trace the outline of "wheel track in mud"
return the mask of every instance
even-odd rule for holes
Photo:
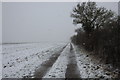
[[[49,71],[52,67],[55,62],[56,62],[58,58],[67,46],[69,46],[69,51],[67,59],[68,59],[68,63],[65,75],[65,79],[75,78],[78,79],[80,78],[80,74],[78,68],[76,59],[75,54],[75,52],[73,48],[73,46],[70,42],[70,44],[65,45],[62,49],[54,53],[48,60],[43,62],[38,69],[37,68],[33,76],[31,77],[35,77],[32,79],[36,78],[40,78],[38,79],[42,80],[43,78]]]
[[[68,62],[69,60],[67,67],[65,75],[66,79],[74,78],[77,79],[78,78],[79,79],[80,78],[80,74],[78,68],[76,59],[75,54],[73,47],[73,46],[70,42],[70,52],[68,58]]]
[[[46,61],[41,64],[41,67],[36,70],[33,77],[36,78],[40,78],[44,77],[44,76],[51,68],[58,58],[63,50],[65,49],[67,45],[65,45],[62,49],[54,53],[49,59],[49,60]]]

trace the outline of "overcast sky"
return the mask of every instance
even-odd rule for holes
[[[2,42],[2,3],[0,1],[0,45]]]
[[[70,13],[71,13],[74,6],[76,6],[77,2],[76,3],[68,2],[55,3],[45,2],[46,3],[40,2],[36,3],[36,2],[21,2],[17,3],[13,2],[4,3],[6,2],[2,3],[2,19],[3,27],[2,32],[3,42],[33,42],[50,41],[69,41],[69,39],[74,33],[75,26],[72,23],[72,18],[70,17]],[[107,3],[103,2],[105,3],[98,3],[99,6],[103,6],[109,9],[111,9],[115,12],[119,11],[118,10],[117,7],[118,9],[117,3],[113,2],[111,3]]]

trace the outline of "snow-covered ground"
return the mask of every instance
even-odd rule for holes
[[[30,44],[9,44],[3,45],[2,52],[3,62],[2,66],[3,64],[3,68],[2,71],[3,69],[2,77],[5,78],[21,78],[28,75],[32,75],[37,67],[43,62],[48,59],[49,59],[49,57],[57,51],[61,49],[65,44],[66,43],[58,43],[60,44],[54,43],[32,43]]]
[[[76,58],[78,67],[79,67],[80,74],[81,78],[116,78],[117,74],[116,70],[110,70],[112,71],[105,70],[106,67],[108,68],[106,69],[111,69],[109,68],[113,66],[111,66],[107,67],[108,66],[108,65],[106,65],[102,63],[100,63],[100,59],[95,60],[95,59],[92,58],[94,57],[83,49],[81,49],[76,46],[74,46]]]
[[[2,51],[3,59],[2,58],[3,63],[2,70],[3,70],[2,77],[5,78],[17,78],[30,77],[34,78],[38,77],[47,78],[66,78],[73,77],[77,76],[81,78],[115,78],[117,74],[115,71],[106,71],[105,69],[106,65],[99,63],[95,62],[93,58],[87,53],[84,50],[80,49],[76,46],[70,43],[69,44],[65,43],[29,43],[25,44],[7,44],[3,45]]]
[[[1,55],[2,51],[2,45],[0,43],[0,80],[2,77],[2,53]]]
[[[79,77],[82,78],[116,78],[117,74],[116,70],[113,70],[109,71],[105,70],[105,68],[107,65],[100,63],[95,62],[93,58],[92,60],[92,57],[90,57],[89,53],[85,52],[84,50],[80,49],[76,46],[72,45],[73,46],[73,50],[72,54],[70,50],[71,48],[70,44],[67,45],[67,46],[61,54],[58,59],[54,64],[50,70],[44,77],[45,78],[67,78],[66,73],[67,75],[67,72],[68,65],[70,62],[69,63],[70,58],[73,59],[73,57],[75,57],[76,62],[78,69],[77,69],[76,70],[78,70],[79,73]],[[68,71],[69,72],[71,72],[68,74],[77,74],[74,72],[76,71],[70,71],[72,72]],[[72,65],[73,65],[76,63],[69,65],[72,66],[70,69],[75,68],[77,67],[73,67]],[[70,55],[75,54],[75,56],[72,56]],[[68,75],[68,78],[72,76],[70,75],[70,76]],[[75,78],[74,75],[73,77]],[[74,70],[75,70],[76,69],[73,69]]]
[[[44,77],[45,78],[65,78],[66,68],[67,70],[68,59],[67,59],[70,47],[69,44],[68,44],[64,50],[58,58],[56,62],[55,62],[50,70]]]

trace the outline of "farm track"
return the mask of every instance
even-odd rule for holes
[[[68,78],[80,78],[80,76],[78,68],[76,59],[74,49],[73,51],[73,47],[71,43],[70,46],[70,50],[68,58],[68,63],[66,72],[65,77]]]
[[[35,72],[33,77],[37,78],[41,78],[48,72],[55,62],[60,55],[62,51],[63,51],[66,46],[65,46],[59,51],[54,53],[49,59],[49,60],[46,61],[41,64],[40,68],[38,68]]]
[[[68,57],[68,63],[65,75],[66,78],[80,78],[80,76],[77,64],[75,55],[72,44],[70,44],[68,56],[67,59]],[[46,61],[41,64],[40,68],[37,69],[34,74],[34,78],[40,78],[44,77],[51,68],[61,54],[65,49],[67,45],[68,46],[67,44],[65,47],[64,47],[59,51],[52,55],[49,59],[49,60]]]

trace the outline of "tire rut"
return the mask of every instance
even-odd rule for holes
[[[69,60],[67,67],[65,75],[66,78],[80,78],[80,74],[78,68],[76,59],[75,55],[72,44],[70,44],[70,52],[68,58],[68,62]]]
[[[50,70],[52,66],[58,58],[59,57],[61,53],[67,45],[65,46],[60,50],[54,53],[49,59],[49,60],[46,61],[41,64],[41,67],[36,70],[33,77],[36,78],[40,78],[44,77],[45,74]]]

